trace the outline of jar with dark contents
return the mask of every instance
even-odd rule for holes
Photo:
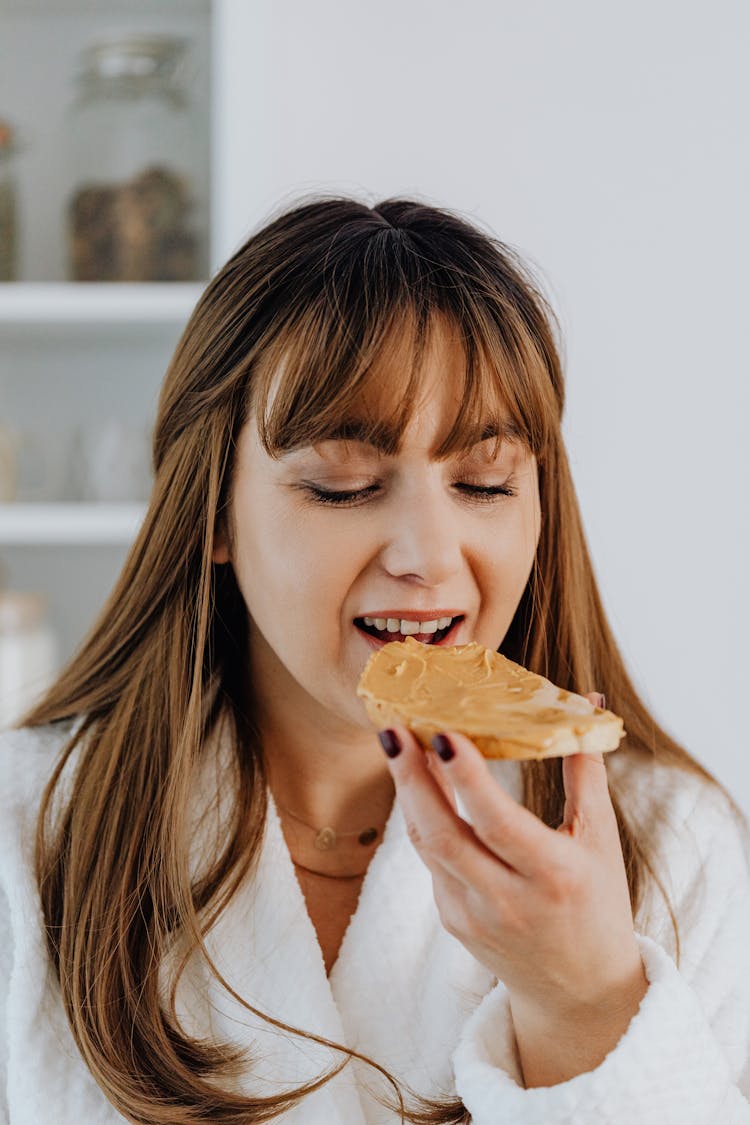
[[[69,276],[76,281],[187,281],[200,279],[206,223],[194,191],[196,149],[194,123],[189,102],[180,81],[180,69],[188,43],[167,36],[121,38],[94,44],[82,51],[77,96],[70,110],[70,150],[74,185],[67,202]]]
[[[18,222],[16,189],[14,177],[13,160],[16,148],[13,129],[7,121],[0,119],[0,281],[12,281],[16,279],[17,261],[17,242]]]

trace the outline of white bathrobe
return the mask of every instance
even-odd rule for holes
[[[750,1118],[750,883],[747,838],[738,831],[723,799],[702,782],[621,751],[611,757],[612,777],[628,775],[629,807],[649,835],[655,835],[663,858],[661,868],[681,926],[681,964],[677,971],[668,915],[657,893],[649,897],[635,924],[650,987],[621,1041],[597,1068],[553,1087],[523,1088],[505,988],[442,928],[432,894],[431,877],[408,838],[397,801],[366,875],[360,898],[329,979],[272,800],[258,868],[208,938],[209,949],[233,987],[255,1007],[287,1023],[360,1050],[424,1095],[460,1095],[477,1125],[748,1125]],[[0,1122],[16,1125],[106,1125],[124,1120],[105,1098],[78,1053],[45,958],[31,858],[35,813],[56,752],[71,733],[67,724],[0,735]],[[254,1061],[239,1086],[261,1095],[285,1090],[319,1075],[343,1057],[332,1049],[274,1029],[227,996],[195,957],[178,993],[178,1012],[191,1034],[220,1036],[250,1048]],[[353,1059],[336,1078],[280,1118],[287,1125],[386,1125],[399,1120],[374,1100],[369,1089],[392,1090],[373,1068]],[[494,776],[518,799],[521,773],[516,763],[491,763]]]

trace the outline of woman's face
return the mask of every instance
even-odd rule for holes
[[[354,691],[366,660],[382,642],[368,631],[397,623],[398,634],[380,633],[399,640],[402,618],[410,629],[448,617],[454,620],[448,633],[417,630],[417,640],[458,644],[474,640],[496,650],[504,638],[530,574],[540,532],[540,510],[536,459],[518,443],[504,440],[495,457],[494,440],[484,440],[440,463],[430,455],[452,424],[458,408],[454,388],[462,386],[463,351],[437,325],[425,358],[423,396],[395,455],[387,456],[360,440],[328,440],[316,447],[297,448],[274,461],[262,448],[253,419],[242,430],[238,444],[232,500],[234,539],[231,561],[250,616],[251,674],[261,705],[291,707],[324,729],[373,729]],[[220,538],[214,560],[229,561],[229,550]],[[320,495],[343,492],[338,503]],[[481,495],[475,488],[506,490]]]

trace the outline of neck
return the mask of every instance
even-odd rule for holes
[[[258,634],[250,648],[252,690],[268,782],[291,856],[298,865],[313,872],[342,876],[362,872],[379,844],[394,802],[395,788],[374,731],[356,705],[350,718],[324,706],[301,688]],[[328,827],[337,835],[335,846],[322,851],[319,832]],[[358,835],[372,827],[378,831],[370,843],[359,843]]]
[[[309,753],[301,758],[285,745],[283,750],[263,740],[269,786],[280,814],[289,817],[294,823],[295,835],[313,837],[323,828],[331,828],[339,838],[339,847],[345,846],[354,852],[361,848],[358,837],[368,829],[377,828],[379,840],[393,805],[395,790],[390,774],[380,761],[376,763],[378,768],[353,770],[350,765],[339,757],[326,756],[322,760],[318,755]]]
[[[383,828],[393,805],[395,789],[374,729],[368,726],[364,711],[361,724],[325,708],[293,682],[273,659],[255,660],[252,667],[253,691],[269,785],[277,807],[285,807],[307,824],[319,829],[328,826],[338,833],[358,833],[369,827]],[[298,824],[300,832],[314,838],[315,832]],[[358,848],[357,838],[345,841]]]

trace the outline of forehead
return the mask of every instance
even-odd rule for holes
[[[520,418],[514,418],[503,402],[500,379],[479,346],[467,340],[462,328],[441,315],[433,314],[421,333],[414,318],[406,318],[378,340],[378,344],[355,365],[337,366],[338,356],[330,353],[327,365],[304,364],[305,357],[294,350],[282,356],[273,369],[268,367],[267,395],[261,397],[256,419],[262,443],[270,455],[277,458],[302,448],[318,448],[324,443],[357,443],[389,456],[399,453],[405,442],[423,445],[438,460],[494,439],[493,455],[501,442],[523,442]]]
[[[398,454],[409,440],[409,430],[420,423],[421,416],[417,415],[406,429],[399,429],[386,422],[371,421],[355,417],[343,420],[337,425],[321,440],[312,444],[312,448],[320,452],[323,446],[334,443],[344,446],[352,442],[367,446],[381,455]],[[514,423],[507,419],[489,418],[465,430],[462,437],[454,452],[468,452],[485,443],[493,442],[492,448],[495,453],[501,443],[520,442],[521,436]],[[440,459],[440,450],[445,441],[444,426],[432,440],[429,449],[430,457]]]

